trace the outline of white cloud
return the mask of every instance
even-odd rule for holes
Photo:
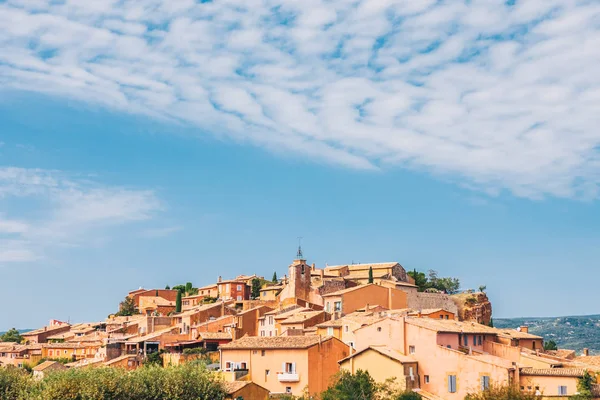
[[[31,213],[31,208],[29,204],[21,208],[13,204],[10,211],[0,215],[0,263],[35,261],[44,258],[47,252],[60,247],[83,246],[93,241],[103,240],[102,235],[108,233],[109,228],[137,221],[149,220],[163,207],[152,191],[134,189],[105,185],[77,176],[68,176],[64,172],[10,167],[0,167],[0,201],[9,201],[15,199],[36,202],[35,213]]]
[[[600,75],[596,72],[600,61],[600,4],[592,1],[518,0],[512,6],[502,2],[478,2],[307,0],[224,0],[211,2],[144,0],[136,2],[96,1],[90,8],[75,1],[57,2],[8,1],[0,5],[0,87],[40,92],[102,104],[116,110],[187,122],[220,136],[256,144],[275,151],[292,152],[324,162],[369,169],[406,167],[440,174],[492,194],[506,189],[519,196],[598,197],[600,181]],[[87,197],[92,214],[104,195],[120,197],[124,194],[90,192],[74,196]],[[119,215],[107,209],[105,219],[119,219]],[[135,219],[146,216],[143,201]],[[85,212],[72,208],[80,216]]]

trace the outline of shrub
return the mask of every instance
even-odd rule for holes
[[[540,397],[531,392],[524,392],[520,391],[518,387],[514,386],[491,386],[490,388],[484,391],[477,393],[470,394],[465,397],[465,400],[539,400]]]
[[[0,400],[224,400],[225,394],[223,386],[217,377],[201,366],[184,365],[176,367],[162,368],[154,366],[143,367],[133,371],[117,368],[86,368],[52,372],[39,381],[34,381],[28,373],[14,368],[0,369]]]

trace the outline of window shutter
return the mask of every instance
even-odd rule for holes
[[[296,363],[292,363],[292,373],[294,373],[295,375],[296,371]]]
[[[282,372],[285,373],[286,371],[286,363],[284,363],[286,362],[282,363]]]
[[[451,378],[451,376],[448,376],[448,392],[451,393],[452,393]]]

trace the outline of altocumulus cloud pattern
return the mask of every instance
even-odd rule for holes
[[[98,104],[116,110],[191,124],[210,133],[272,149],[293,150],[319,161],[366,169],[412,168],[461,180],[464,184],[494,193],[507,189],[517,196],[591,198],[598,197],[600,178],[600,1],[543,0],[481,1],[387,0],[216,0],[212,1],[8,0],[0,2],[0,86],[7,90],[26,90]]]

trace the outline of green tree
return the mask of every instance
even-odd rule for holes
[[[368,283],[371,284],[373,283],[373,271],[372,267],[369,267],[368,279]]]
[[[185,286],[185,291],[188,295],[192,290],[193,288],[193,284],[191,282],[187,282]]]
[[[139,312],[134,301],[131,297],[127,296],[120,304],[119,307],[119,311],[114,315],[119,316],[131,316],[139,313]]]
[[[485,293],[485,291],[487,288],[487,286],[485,285],[480,285],[478,289],[479,289],[479,292]]]
[[[408,275],[412,277],[415,281],[415,284],[418,288],[418,292],[422,292],[431,287],[431,286],[428,281],[427,277],[424,272],[419,272],[418,273],[416,269],[412,270],[414,271],[408,272]]]
[[[272,278],[272,282],[274,283],[278,283],[277,273],[275,272],[274,271]]]
[[[593,399],[593,395],[592,391],[593,385],[595,381],[594,377],[586,370],[581,378],[578,379],[577,388],[578,394],[569,398],[571,399],[584,400],[588,400]]]
[[[490,317],[490,320],[488,326],[492,328],[494,328],[494,325],[493,318]]]
[[[468,394],[465,398],[465,400],[537,400],[541,397],[535,395],[533,392],[522,392],[518,386],[510,385],[504,386],[492,386],[488,389],[484,391],[480,391],[476,393]]]
[[[374,400],[378,389],[377,385],[373,379],[367,371],[359,370],[354,375],[346,371],[340,372],[333,383],[321,396],[321,400]]]
[[[428,280],[431,287],[444,292],[448,294],[453,294],[457,293],[460,288],[460,282],[458,278],[444,277],[440,278],[437,271],[433,270],[428,270]]]
[[[556,343],[554,340],[550,340],[544,343],[544,350],[548,351],[551,350],[558,350],[558,348]]]
[[[20,343],[25,339],[20,335],[19,331],[14,328],[11,328],[11,329],[2,335],[0,337],[0,341],[5,342],[13,342]]]
[[[176,303],[176,307],[175,311],[179,314],[182,310],[182,292],[180,291],[177,292]]]
[[[260,297],[260,290],[262,285],[260,279],[256,278],[254,278],[253,280],[252,278],[251,294],[251,298],[254,299],[259,299]]]
[[[170,290],[170,286],[167,284],[165,288],[165,290]]]
[[[186,289],[185,285],[177,285],[172,287],[172,290],[177,290],[183,293],[184,293]]]

